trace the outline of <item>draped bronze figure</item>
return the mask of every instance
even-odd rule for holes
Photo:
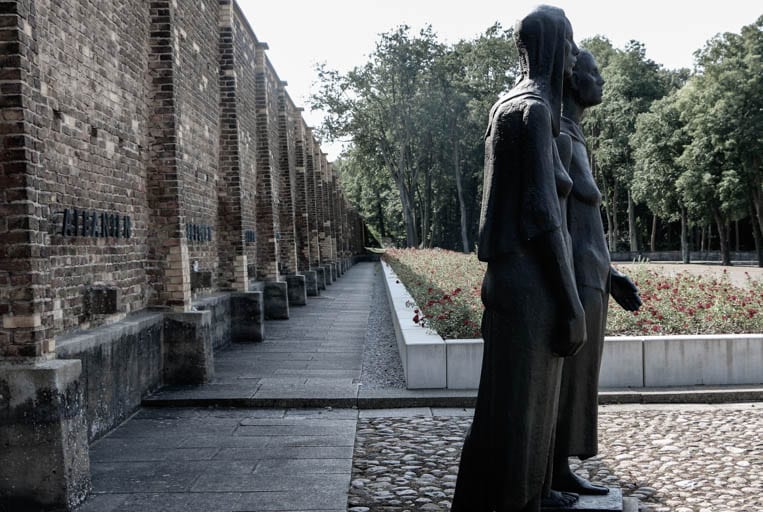
[[[565,201],[573,185],[559,157],[554,140],[560,131],[563,76],[571,73],[578,51],[572,37],[572,27],[561,9],[542,5],[516,24],[515,35],[523,74],[516,86],[492,107],[485,143],[485,166],[478,257],[488,264],[481,295],[485,307],[482,330],[485,346],[479,391],[473,422],[464,444],[452,508],[453,512],[476,512],[539,511],[544,498],[568,503],[575,498],[551,492],[552,452],[563,358],[576,352],[585,339],[585,317],[576,289],[569,235],[566,225]]]

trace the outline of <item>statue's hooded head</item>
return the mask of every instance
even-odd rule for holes
[[[562,9],[545,5],[537,7],[528,15],[516,23],[514,34],[516,44],[518,49],[523,81],[533,82],[549,102],[554,118],[555,133],[557,133],[558,122],[557,115],[561,110],[561,101],[564,77],[572,72],[578,50],[572,39],[572,28]]]

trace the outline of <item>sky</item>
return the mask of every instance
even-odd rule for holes
[[[752,0],[551,0],[545,3],[534,0],[461,0],[457,2],[447,0],[237,0],[259,40],[269,43],[268,56],[281,79],[288,82],[287,90],[296,104],[305,108],[304,116],[309,125],[318,126],[321,121],[320,112],[310,112],[308,99],[316,79],[315,64],[324,62],[331,68],[346,71],[364,63],[374,48],[378,35],[402,24],[418,29],[430,23],[442,41],[451,43],[475,37],[497,21],[507,28],[541,2],[563,8],[571,22],[577,41],[596,35],[604,35],[619,49],[633,38],[645,44],[647,57],[668,68],[693,67],[693,51],[702,48],[706,41],[718,33],[739,32],[742,26],[753,23],[763,12],[763,6]],[[340,145],[323,143],[322,148],[333,161],[341,149]]]

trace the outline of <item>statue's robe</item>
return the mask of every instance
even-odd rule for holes
[[[567,118],[562,118],[561,131],[572,138],[572,156],[568,171],[573,181],[573,188],[567,204],[568,225],[572,242],[574,267],[579,296],[585,312],[587,339],[579,353],[564,360],[558,417],[555,452],[559,454],[588,458],[598,453],[597,415],[598,407],[598,382],[605,330],[608,303],[610,260],[600,211],[601,195],[593,177],[582,132],[579,125]]]
[[[478,255],[488,266],[482,289],[482,298],[485,308],[482,323],[482,332],[485,343],[479,391],[474,419],[463,448],[452,511],[483,512],[497,510],[519,510],[540,496],[549,478],[562,360],[551,351],[563,315],[560,297],[561,284],[550,279],[547,270],[548,249],[542,242],[544,236],[556,230],[567,233],[562,206],[573,185],[557,153],[551,126],[551,110],[541,96],[526,92],[505,98],[494,106],[486,139],[484,184]]]

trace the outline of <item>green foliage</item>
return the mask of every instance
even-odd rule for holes
[[[313,106],[328,113],[321,134],[331,140],[352,139],[352,149],[344,156],[346,181],[352,182],[350,197],[375,231],[407,246],[441,246],[470,251],[477,228],[483,157],[483,137],[488,110],[500,93],[509,89],[518,71],[517,53],[510,31],[496,24],[476,39],[447,46],[439,42],[431,27],[413,35],[409,27],[403,26],[381,36],[368,63],[345,74],[319,66],[320,90],[313,98]],[[403,218],[404,237],[396,229]],[[398,208],[389,208],[389,201],[397,202]]]

